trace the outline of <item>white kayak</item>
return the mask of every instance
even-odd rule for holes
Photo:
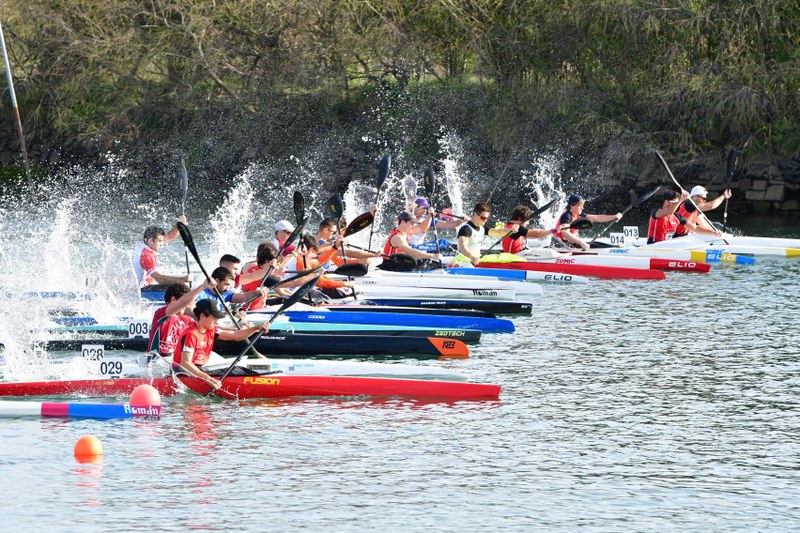
[[[707,272],[710,268],[705,263],[694,260],[686,260],[673,257],[651,257],[627,255],[598,254],[593,251],[588,252],[578,251],[573,252],[565,251],[558,251],[551,249],[530,249],[517,254],[528,261],[545,263],[586,265],[631,268],[648,270],[653,269],[662,270]]]
[[[517,292],[512,289],[488,289],[480,288],[472,289],[456,287],[450,288],[439,288],[417,287],[413,286],[403,287],[383,285],[360,285],[357,281],[356,290],[360,297],[369,298],[392,297],[431,299],[470,299],[493,300],[514,300]]]
[[[533,296],[542,294],[542,289],[539,285],[513,281],[504,281],[477,276],[472,277],[441,273],[439,271],[402,273],[385,273],[378,271],[355,280],[357,289],[368,286],[383,286],[425,288],[456,289],[472,291],[473,290],[514,290],[517,296]]]
[[[785,258],[800,257],[800,248],[795,248],[775,246],[757,246],[744,244],[741,237],[727,236],[723,239],[717,238],[710,240],[702,239],[697,236],[691,235],[686,237],[671,239],[648,245],[644,239],[639,239],[634,243],[633,248],[638,249],[710,251],[753,257],[781,257]]]

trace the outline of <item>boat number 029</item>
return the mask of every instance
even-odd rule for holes
[[[104,345],[100,344],[98,345],[82,345],[81,350],[82,357],[88,361],[99,362],[99,371],[102,376],[109,377],[119,377],[122,373],[123,365],[121,360],[113,359],[105,359],[105,354]]]

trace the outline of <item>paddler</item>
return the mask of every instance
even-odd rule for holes
[[[277,251],[271,242],[263,241],[257,248],[256,263],[245,265],[245,270],[242,276],[242,291],[254,291],[261,285],[264,276],[272,266],[272,271],[263,284],[266,287],[275,285],[281,281],[281,277],[285,275],[284,266],[278,264]],[[312,278],[313,274],[293,280],[287,281],[274,290],[279,297],[289,296],[287,289],[299,287]],[[262,309],[266,304],[266,298],[260,297],[248,303],[243,309],[250,310]],[[282,261],[288,262],[295,256],[293,255],[288,258],[282,258]]]
[[[330,217],[326,217],[320,222],[318,232],[315,237],[317,244],[319,254],[324,254],[335,245],[339,249],[334,253],[331,263],[336,264],[340,266],[344,263],[344,259],[341,255],[341,248],[344,244],[345,250],[345,254],[348,260],[358,260],[359,262],[367,264],[369,259],[382,257],[379,253],[375,253],[354,249],[347,246],[347,240],[339,234],[338,237],[336,231],[336,221]],[[328,264],[325,268],[329,268],[332,264]]]
[[[277,251],[281,249],[284,243],[295,229],[295,227],[287,220],[284,219],[277,222],[274,227],[275,235],[275,239],[272,241]],[[283,256],[287,256],[295,250],[295,245],[291,244],[284,249],[282,253]]]
[[[470,218],[464,217],[462,218],[453,216],[451,211],[451,215],[439,218],[437,214],[425,197],[419,197],[414,200],[412,205],[408,211],[416,221],[414,227],[409,235],[408,240],[410,245],[416,247],[423,243],[428,230],[432,226],[438,229],[456,229]]]
[[[195,317],[194,323],[188,327],[176,347],[173,358],[173,367],[177,373],[191,374],[207,381],[217,389],[222,385],[220,381],[207,374],[201,367],[206,364],[213,349],[214,343],[216,338],[233,341],[242,341],[261,329],[266,332],[270,329],[268,321],[256,326],[252,326],[238,330],[230,330],[220,329],[217,324],[218,319],[226,317],[225,313],[218,308],[215,302],[209,299],[203,299],[198,301],[193,310]]]
[[[398,215],[396,226],[390,233],[383,250],[383,256],[389,256],[401,253],[409,255],[417,259],[441,260],[441,254],[430,253],[415,249],[410,246],[408,239],[411,232],[414,228],[415,222],[411,214],[407,211],[403,211]]]
[[[611,215],[584,214],[583,211],[585,201],[579,194],[570,194],[567,199],[567,207],[564,213],[560,217],[556,226],[553,232],[555,238],[553,243],[568,246],[578,247],[584,250],[590,250],[590,245],[579,238],[577,229],[571,229],[570,226],[577,218],[585,218],[594,223],[600,223],[618,221],[623,217],[622,213],[618,213]]]
[[[724,200],[732,196],[731,190],[727,189],[720,195],[712,201],[707,201],[708,191],[703,187],[698,185],[693,188],[690,193],[690,198],[683,201],[678,209],[676,213],[695,225],[694,229],[685,224],[680,224],[675,231],[674,237],[680,237],[695,233],[721,237],[724,233],[713,227],[705,216],[700,217],[697,208],[702,212],[709,211],[714,209],[721,205]]]
[[[246,292],[236,292],[233,287],[234,275],[227,267],[217,267],[211,274],[211,279],[215,281],[217,291],[222,296],[222,300],[227,303],[240,303],[260,297],[266,297],[268,291],[264,286],[255,290]],[[201,295],[202,298],[208,298],[216,301],[216,296],[213,290],[209,288],[204,291]],[[218,302],[219,309],[222,309],[222,305]]]
[[[483,239],[486,235],[497,238],[505,236],[517,229],[513,227],[509,229],[497,228],[491,228],[487,231],[485,226],[491,214],[491,208],[489,204],[484,202],[479,202],[474,206],[470,220],[460,226],[457,234],[459,254],[454,258],[454,262],[458,264],[468,262],[474,266],[480,262],[481,255],[480,248]]]
[[[517,228],[515,232],[502,239],[502,248],[505,252],[515,254],[519,253],[527,248],[527,238],[534,238],[539,239],[549,237],[554,231],[536,228],[531,228],[525,225],[531,218],[532,212],[529,206],[519,205],[514,208],[509,221],[505,225],[505,229],[512,229]]]
[[[157,350],[160,355],[166,357],[173,354],[180,338],[187,328],[195,322],[190,310],[186,315],[187,309],[193,306],[198,296],[207,289],[212,289],[217,285],[213,278],[190,290],[185,283],[176,283],[168,285],[164,292],[165,305],[157,309],[153,315],[148,348],[150,352]]]
[[[694,222],[689,221],[681,215],[676,213],[681,203],[689,197],[689,193],[685,190],[680,193],[676,191],[670,190],[664,193],[662,197],[662,206],[659,208],[654,208],[650,214],[648,229],[648,238],[647,243],[651,244],[672,238],[678,226],[684,224],[693,230],[695,226]]]
[[[327,263],[329,259],[336,251],[329,249],[323,254],[318,254],[318,247],[315,236],[306,235],[301,238],[300,244],[293,254],[296,258],[294,265],[291,264],[287,265],[287,269],[294,269],[300,271],[312,269],[321,263]],[[354,281],[348,281],[336,280],[329,278],[326,274],[321,274],[315,288],[330,298],[343,298],[351,295],[353,291],[341,289],[352,289],[354,285]],[[309,274],[309,278],[302,282],[308,281],[313,274]]]
[[[132,264],[136,275],[139,288],[145,287],[157,284],[167,284],[184,282],[191,283],[193,277],[189,274],[172,276],[164,274],[159,271],[157,255],[162,246],[174,240],[180,233],[176,224],[167,234],[163,228],[156,226],[149,226],[144,230],[143,239],[136,247],[132,255]],[[178,216],[178,222],[187,223],[186,216]]]

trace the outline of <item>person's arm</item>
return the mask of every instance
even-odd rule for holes
[[[269,331],[269,323],[265,321],[264,323],[241,329],[242,330],[224,330],[220,329],[217,337],[223,340],[238,341],[246,340],[248,337],[262,329],[265,333]]]
[[[165,313],[166,316],[170,316],[175,314],[182,309],[192,304],[203,291],[207,289],[210,291],[216,286],[216,281],[212,279],[211,280],[207,280],[173,302],[168,304]]]
[[[657,210],[655,214],[654,218],[659,219],[674,214],[677,210],[682,202],[688,198],[688,192],[683,190],[679,199],[670,201],[670,205],[667,207],[662,207]]]
[[[396,234],[391,238],[390,242],[392,247],[400,249],[405,253],[419,259],[433,259],[438,260],[442,257],[438,254],[433,254],[412,248],[407,242],[406,239]]]
[[[729,199],[732,195],[731,189],[726,189],[723,193],[713,200],[705,202],[698,203],[698,207],[699,207],[701,211],[709,211],[717,208],[723,203],[725,199]]]
[[[230,297],[230,303],[242,303],[254,298],[259,297],[265,297],[268,293],[268,289],[265,287],[261,287],[256,290],[252,291],[235,293]]]
[[[214,389],[220,389],[222,382],[212,377],[203,371],[192,362],[192,352],[183,351],[181,354],[181,361],[180,366],[189,373],[206,381],[214,387]]]
[[[436,226],[436,229],[455,229],[462,225],[462,224],[470,219],[465,217],[460,219],[458,218],[454,218],[450,220],[437,219],[435,226]]]
[[[424,220],[420,224],[415,224],[409,234],[423,234],[427,233],[428,229],[430,228],[431,222],[433,218],[433,212],[432,208],[428,208],[427,215]]]
[[[565,230],[561,233],[564,240],[572,244],[585,250],[589,250],[590,248],[589,244],[585,242],[578,237],[570,231]]]
[[[179,230],[177,224],[171,228],[169,232],[165,236],[165,244],[169,243],[176,238],[179,234]],[[185,225],[189,224],[185,215],[178,216],[178,221]]]
[[[620,220],[622,217],[622,213],[617,213],[613,215],[597,215],[591,214],[585,215],[585,218],[594,223],[602,223],[616,221]]]
[[[543,229],[537,228],[528,228],[526,234],[526,238],[537,238],[535,239],[545,238],[551,236],[552,230]]]

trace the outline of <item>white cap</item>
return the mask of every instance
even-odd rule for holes
[[[705,198],[707,197],[708,193],[708,191],[703,187],[698,185],[693,188],[690,193],[690,196],[699,196]]]
[[[281,231],[279,230],[285,231],[291,233],[295,228],[289,221],[284,219],[285,220],[280,220],[276,223],[274,227],[275,231]]]

